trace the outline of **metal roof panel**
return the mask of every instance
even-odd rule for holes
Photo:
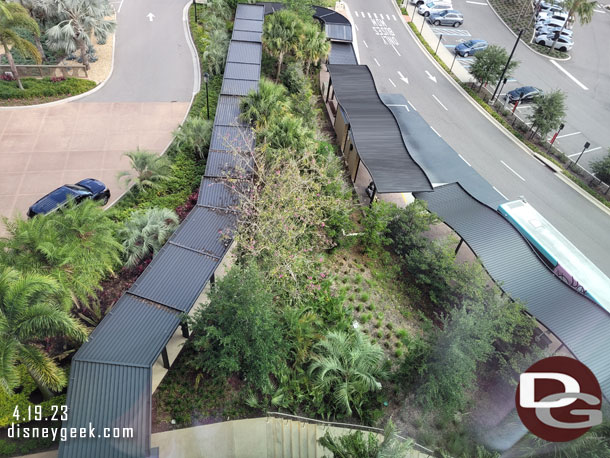
[[[218,101],[214,118],[214,125],[235,126],[245,126],[246,124],[240,120],[240,103],[241,101],[240,97],[235,96],[221,95],[218,100]]]
[[[248,95],[252,91],[258,91],[258,80],[253,80],[231,79],[224,77],[221,92],[222,95],[228,95],[243,96]]]
[[[255,42],[262,43],[262,32],[255,32],[238,30],[234,30],[232,35],[232,39],[238,41]]]
[[[263,29],[263,21],[258,20],[236,19],[234,22],[233,30],[251,32],[258,32],[262,33]]]
[[[238,4],[236,9],[235,18],[238,19],[243,19],[258,20],[262,21],[264,17],[264,6],[262,5]]]
[[[201,182],[197,205],[206,206],[218,208],[235,209],[239,202],[239,195],[238,193],[243,186],[241,182],[234,180],[211,178],[204,177]]]
[[[261,68],[260,63],[250,64],[241,63],[235,62],[228,62],[225,67],[224,78],[250,80],[259,81]]]

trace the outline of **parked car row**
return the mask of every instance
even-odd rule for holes
[[[555,43],[555,49],[565,52],[571,50],[574,44],[572,30],[567,27],[569,23],[569,14],[564,9],[561,1],[553,3],[541,1],[536,16],[534,43],[545,46],[550,47]]]

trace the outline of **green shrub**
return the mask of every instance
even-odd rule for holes
[[[386,325],[387,329],[391,331],[393,328],[393,324],[390,322],[389,321]]]
[[[366,302],[368,301],[370,296],[369,295],[368,293],[365,293],[361,294],[359,299],[360,299],[361,302]]]
[[[283,70],[281,77],[282,82],[291,94],[302,94],[308,87],[308,81],[304,74],[302,66],[299,62],[289,62]]]
[[[391,240],[388,237],[388,223],[396,216],[397,210],[396,204],[380,200],[375,200],[371,206],[363,209],[364,215],[361,222],[363,229],[363,233],[362,242],[366,252],[370,255],[375,255],[384,247],[390,244]]]
[[[207,120],[202,117],[196,116],[189,116],[179,128],[173,132],[175,146],[178,150],[192,152],[193,151],[203,159],[207,158],[207,154],[210,142],[213,124],[212,121]]]
[[[383,323],[382,322],[381,320],[377,320],[375,324],[375,328],[381,328]],[[381,332],[380,330],[379,332]]]
[[[47,97],[74,96],[90,90],[96,86],[95,82],[89,80],[76,78],[70,78],[60,81],[54,82],[49,78],[35,79],[37,78],[21,78],[24,90],[20,90],[16,81],[8,81],[0,80],[0,99],[29,99]]]

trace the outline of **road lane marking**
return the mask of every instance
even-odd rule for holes
[[[402,56],[401,55],[397,49],[396,48],[394,44],[392,44],[392,47],[394,50],[398,55],[398,56]]]
[[[373,13],[373,15],[376,19],[377,18],[377,14],[375,13]]]
[[[432,97],[447,111],[448,111],[448,109],[433,93]]]
[[[397,87],[396,84],[391,80],[393,79],[388,78],[388,79],[393,86],[396,87]]]
[[[433,82],[437,83],[436,77],[432,75],[431,75],[429,71],[425,70],[425,72],[428,78],[432,80]]]
[[[574,132],[569,134],[560,135],[556,137],[558,139],[568,137],[575,135],[581,134],[581,132],[579,130],[578,132]]]
[[[409,82],[408,78],[403,75],[399,70],[398,72],[397,72],[401,80],[407,84],[409,84]]]
[[[407,101],[407,102],[411,107],[414,111],[418,111],[417,110],[414,106],[410,101]]]
[[[470,167],[472,167],[470,163],[460,154],[458,152],[459,157]]]
[[[397,21],[397,19],[395,15],[393,14],[392,13],[392,17],[394,21]]]
[[[354,26],[357,32],[358,30],[359,32],[359,29],[357,25],[355,23]]]
[[[488,6],[488,4],[484,2],[480,2],[467,0],[466,3],[478,5]]]
[[[367,13],[368,17],[371,18],[372,18],[370,13],[368,11]]]
[[[365,14],[362,10],[360,13],[363,18],[365,17]]]
[[[363,40],[363,42],[366,48],[368,48],[368,46],[366,42],[366,41]]]
[[[440,134],[431,126],[430,127],[438,136],[442,138]]]
[[[398,107],[404,107],[409,113],[410,111],[410,110],[408,106],[403,104],[387,104],[385,105],[389,107],[393,106]]]
[[[595,151],[596,151],[602,148],[601,146],[593,148],[584,151],[583,154],[589,153]],[[571,157],[576,156],[581,154],[581,152],[577,152],[579,153],[576,153],[568,155],[568,157]]]
[[[381,66],[377,59],[375,57],[374,59],[375,63],[379,66]]]
[[[388,14],[386,14],[387,19],[390,20],[390,15]]]
[[[509,166],[502,160],[500,162],[513,173],[520,179],[525,182],[526,180],[513,169]]]
[[[494,186],[492,186],[495,191],[502,196],[505,200],[510,200],[507,197]]]
[[[355,11],[355,16],[358,17],[359,17],[359,15],[358,11]]]
[[[573,75],[566,70],[554,60],[551,60],[551,63],[554,65],[567,76],[584,90],[588,90],[588,87],[587,87],[582,83],[576,79]]]

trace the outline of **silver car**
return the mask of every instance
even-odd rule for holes
[[[437,13],[433,13],[427,17],[427,21],[431,24],[436,25],[442,25],[449,26],[458,27],[462,25],[464,20],[462,13],[456,10],[445,10]]]

